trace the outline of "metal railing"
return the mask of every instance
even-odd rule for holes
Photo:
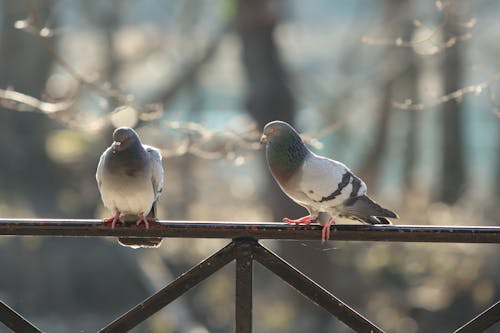
[[[224,238],[232,240],[229,244],[180,276],[168,285],[104,327],[98,332],[126,332],[144,321],[227,264],[232,261],[236,260],[236,270],[235,331],[239,333],[248,333],[252,331],[252,282],[253,260],[257,261],[318,305],[322,307],[348,326],[357,332],[384,332],[384,331],[274,253],[259,243],[261,239],[320,240],[322,226],[315,224],[304,226],[295,226],[282,223],[236,222],[208,222],[162,221],[151,225],[150,229],[139,228],[134,225],[122,226],[111,229],[109,224],[98,220],[13,219],[0,219],[0,235],[66,236],[79,237],[98,237],[103,236],[209,238]],[[433,242],[464,243],[500,243],[500,227],[440,226],[407,226],[332,225],[331,234],[333,239],[347,241]],[[500,301],[455,331],[455,333],[475,333],[482,332],[500,321]],[[0,301],[0,321],[15,332],[42,332],[15,311]]]

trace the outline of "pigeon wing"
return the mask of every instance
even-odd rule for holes
[[[163,175],[164,173],[162,163],[162,158],[161,154],[159,150],[155,148],[150,146],[144,145],[144,148],[148,154],[150,163],[152,170],[152,178],[151,178],[155,195],[155,201],[157,200],[163,189]]]
[[[99,191],[101,191],[102,181],[104,167],[106,154],[108,153],[109,148],[104,151],[99,160],[96,172],[96,179],[98,186]]]
[[[300,190],[312,201],[314,206],[333,207],[340,205],[347,199],[352,196],[363,195],[366,191],[366,185],[357,177],[343,163],[323,157],[312,154],[305,160],[297,178],[297,183]]]

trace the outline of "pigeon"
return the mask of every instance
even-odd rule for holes
[[[382,207],[366,195],[367,187],[364,182],[342,163],[316,154],[307,147],[295,129],[287,123],[282,121],[272,121],[265,125],[260,142],[266,145],[265,150],[268,167],[273,177],[284,193],[294,201],[308,210],[310,214],[295,220],[284,217],[283,221],[292,224],[309,224],[313,221],[317,221],[323,226],[322,233],[322,241],[330,240],[330,225],[335,222],[336,217],[344,217],[370,224],[392,224],[387,218],[398,218],[397,214],[392,211]]]
[[[113,133],[113,144],[105,150],[101,156],[97,167],[96,178],[104,206],[113,212],[114,216],[104,219],[105,222],[110,222],[113,229],[117,223],[125,224],[125,218],[133,217],[138,226],[143,222],[148,229],[150,222],[156,221],[156,205],[163,188],[163,174],[162,157],[160,151],[154,147],[142,144],[138,135],[131,127],[119,127]],[[144,247],[159,247],[163,238],[149,238],[119,238],[119,244],[135,248]]]

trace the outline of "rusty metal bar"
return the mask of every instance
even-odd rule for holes
[[[473,333],[482,332],[500,321],[500,301],[481,313],[463,326],[456,330],[454,333]]]
[[[236,333],[251,333],[252,329],[252,283],[253,261],[252,245],[257,241],[254,239],[235,239],[236,247],[236,290],[235,313],[235,319],[236,323],[235,330]]]
[[[235,258],[235,243],[233,241],[213,255],[203,261],[179,277],[167,286],[130,310],[99,331],[102,333],[121,333],[126,332],[133,328],[173,301],[224,266]]]
[[[327,290],[322,287],[268,249],[257,243],[254,246],[254,255],[256,260],[271,271],[311,300],[332,314],[348,326],[358,332],[362,332],[383,333],[384,331],[358,313],[348,305],[336,297]]]
[[[109,223],[104,223],[100,220],[70,220],[48,219],[0,219],[0,235],[30,235],[53,236],[114,236],[159,237],[202,238],[223,238],[232,239],[246,237],[262,239],[317,240],[321,240],[321,226],[314,223],[308,226],[297,226],[274,222],[267,223],[255,222],[222,222],[200,221],[162,221],[151,225],[151,228],[147,230],[142,227],[137,227],[133,224],[126,226],[119,226],[112,230]],[[359,225],[336,225],[331,228],[331,240],[354,241],[425,242],[472,243],[500,243],[500,227],[486,226],[481,227],[473,226],[429,226],[399,225],[377,226],[357,224]]]
[[[14,332],[19,333],[41,333],[41,331],[28,321],[4,303],[0,301],[0,321],[6,326]]]

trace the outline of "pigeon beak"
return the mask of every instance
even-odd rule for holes
[[[264,134],[263,134],[260,139],[260,143],[263,144],[267,143],[267,136]]]
[[[121,148],[120,146],[122,143],[118,141],[114,141],[112,146],[113,148],[113,153],[117,153],[115,152],[122,150],[119,148]]]

